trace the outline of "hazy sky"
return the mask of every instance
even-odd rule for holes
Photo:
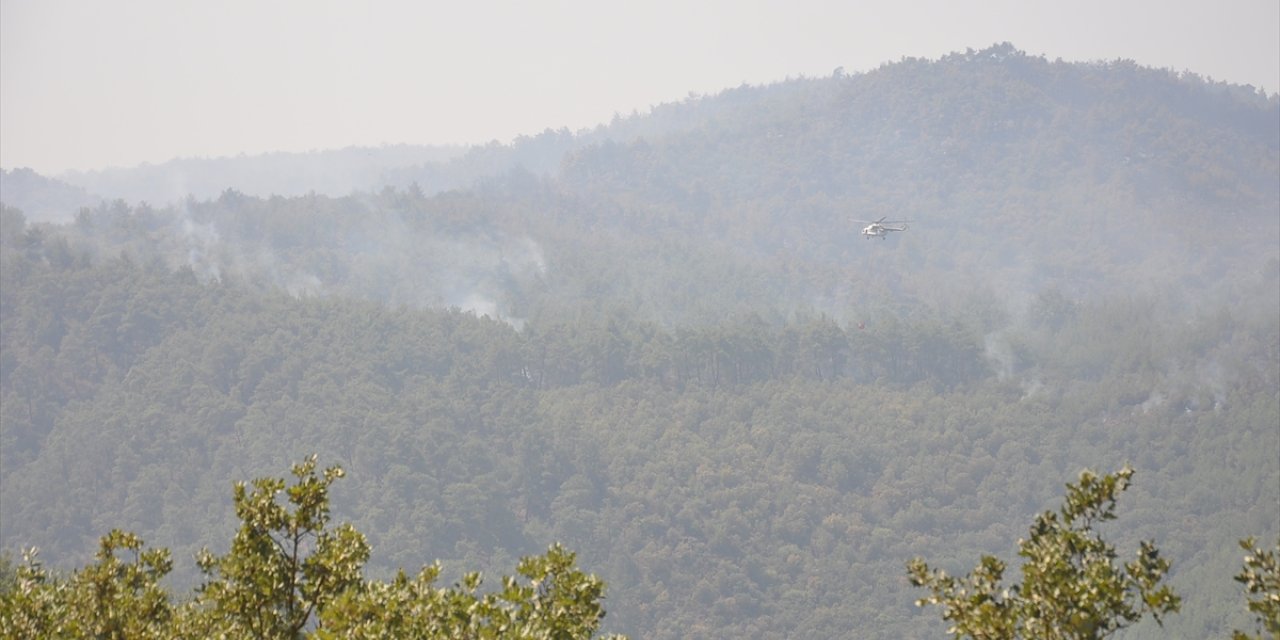
[[[825,76],[838,66],[853,74],[908,55],[929,58],[1006,41],[1031,54],[1074,61],[1128,58],[1146,66],[1188,70],[1220,80],[1280,90],[1280,0],[905,0],[563,1],[420,1],[326,2],[314,0],[132,0],[126,1],[0,0],[0,168],[31,167],[43,173],[162,162],[177,156],[217,156],[394,143],[479,143],[564,127],[575,130],[608,121],[614,115],[747,83],[763,84],[793,76]]]

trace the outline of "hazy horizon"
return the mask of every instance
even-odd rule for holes
[[[1193,72],[1218,81],[1252,85],[1273,94],[1280,86],[1280,4],[1270,0],[1234,0],[1226,3],[1102,2],[1054,6],[1006,1],[950,3],[932,0],[907,7],[885,2],[847,6],[837,2],[657,4],[618,8],[570,1],[543,6],[496,2],[454,7],[388,1],[369,4],[136,2],[126,6],[5,0],[0,5],[0,167],[28,167],[45,174],[160,163],[179,157],[215,157],[401,144],[459,145],[501,142],[551,129],[583,130],[656,105],[745,84],[761,85],[792,77],[864,72],[905,57],[930,58],[1007,41],[1029,54],[1071,61],[1130,59],[1144,66]]]

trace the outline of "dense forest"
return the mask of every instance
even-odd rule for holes
[[[225,545],[237,525],[226,499],[232,481],[273,474],[313,451],[348,474],[334,489],[334,515],[367,535],[373,576],[441,560],[447,581],[476,568],[495,575],[560,541],[607,584],[603,630],[647,638],[790,637],[939,637],[945,628],[933,613],[919,610],[904,566],[914,556],[962,573],[982,554],[1010,557],[1033,515],[1054,504],[1082,468],[1137,470],[1114,523],[1103,527],[1124,549],[1158,540],[1182,612],[1128,629],[1122,637],[1224,637],[1250,623],[1237,583],[1240,539],[1280,537],[1280,99],[1255,90],[1124,62],[1070,63],[1028,56],[1006,44],[931,60],[904,59],[869,72],[740,87],[616,119],[594,131],[557,131],[467,150],[399,150],[331,192],[260,183],[149,201],[131,195],[157,167],[53,178],[6,171],[0,240],[0,545],[11,553],[35,544],[50,567],[84,566],[107,531],[120,527],[173,551],[175,589],[196,583],[195,551]],[[909,230],[884,240],[860,238],[858,219],[909,219]],[[56,224],[13,205],[44,202],[73,206]]]

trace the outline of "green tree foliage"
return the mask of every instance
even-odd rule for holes
[[[268,639],[319,638],[519,638],[553,640],[587,639],[595,634],[603,617],[604,582],[575,568],[575,555],[554,544],[545,555],[522,558],[516,570],[524,580],[503,577],[501,592],[480,594],[481,574],[469,572],[455,588],[434,587],[440,565],[428,566],[412,581],[401,571],[391,582],[365,581],[360,574],[370,551],[364,537],[349,524],[329,528],[329,485],[344,474],[336,465],[317,473],[315,455],[292,468],[296,481],[288,486],[283,478],[260,478],[252,482],[252,492],[241,482],[234,489],[235,511],[242,524],[225,556],[201,552],[196,562],[210,578],[186,604],[175,604],[158,583],[173,568],[167,549],[144,550],[141,538],[115,529],[102,539],[97,562],[63,580],[50,576],[30,550],[16,571],[15,581],[0,594],[0,636],[14,638],[92,638],[131,639],[198,637],[247,637]],[[128,561],[116,557],[119,552],[133,553]]]
[[[1248,610],[1254,614],[1260,631],[1258,635],[1253,636],[1241,631],[1235,631],[1232,637],[1236,640],[1262,639],[1264,633],[1275,639],[1280,638],[1280,539],[1274,549],[1264,549],[1256,544],[1252,537],[1240,541],[1240,547],[1246,551],[1243,569],[1234,579],[1244,585]]]
[[[1029,538],[1019,542],[1023,583],[1007,587],[1001,585],[1006,565],[994,556],[983,556],[978,567],[964,578],[952,577],[917,558],[907,564],[912,585],[928,589],[932,594],[916,602],[921,606],[931,604],[943,607],[943,618],[951,624],[949,633],[978,640],[1025,638],[1055,640],[1104,638],[1150,614],[1159,623],[1162,615],[1179,611],[1180,599],[1164,581],[1171,563],[1161,557],[1153,542],[1142,541],[1136,560],[1117,566],[1115,549],[1094,530],[1096,524],[1113,519],[1117,495],[1128,487],[1133,470],[1127,466],[1116,473],[1099,476],[1085,470],[1076,484],[1068,484],[1066,502],[1058,512],[1042,512],[1031,528]]]
[[[16,584],[0,597],[0,635],[12,638],[108,638],[121,640],[173,637],[175,617],[174,606],[159,582],[173,567],[167,549],[143,550],[143,540],[130,533],[114,530],[101,539],[97,562],[76,572],[67,581],[51,577],[37,559],[36,550],[29,550],[17,572]],[[116,556],[119,552],[133,555],[125,561]]]
[[[314,618],[323,618],[325,608],[336,595],[361,583],[361,569],[370,555],[366,539],[348,523],[329,530],[329,485],[344,474],[340,466],[332,466],[317,475],[315,455],[291,469],[297,481],[286,488],[284,478],[255,479],[251,492],[243,482],[234,487],[235,513],[242,523],[226,556],[217,557],[205,550],[196,559],[201,570],[212,579],[200,587],[202,612],[221,633],[264,638],[297,638]],[[278,501],[283,497],[293,508],[292,512]]]
[[[556,544],[545,555],[522,559],[516,571],[524,580],[505,576],[500,592],[479,594],[482,580],[479,573],[467,573],[454,589],[433,586],[440,572],[439,564],[425,568],[412,580],[402,571],[390,582],[372,583],[361,589],[346,592],[334,603],[317,634],[317,638],[405,638],[409,639],[462,638],[490,639],[515,638],[566,640],[592,637],[603,618],[603,581],[574,569],[575,555]]]

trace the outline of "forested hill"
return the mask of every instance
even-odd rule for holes
[[[609,584],[605,629],[647,638],[794,637],[938,638],[944,628],[932,612],[918,612],[903,564],[914,555],[961,574],[984,552],[1010,557],[1035,512],[1053,506],[1081,468],[1138,470],[1107,532],[1125,550],[1153,538],[1173,564],[1171,583],[1183,597],[1183,612],[1126,637],[1224,637],[1248,621],[1234,576],[1239,538],[1280,536],[1280,98],[1126,62],[1054,63],[1003,45],[935,60],[904,60],[864,73],[740,87],[620,118],[595,132],[554,132],[386,170],[355,194],[252,195],[228,183],[217,195],[148,203],[115,199],[66,212],[67,224],[49,224],[12,206],[86,192],[8,172],[0,215],[0,548],[39,546],[51,567],[72,567],[91,558],[97,537],[118,526],[175,551],[175,585],[197,580],[191,554],[205,544],[220,553],[235,524],[227,498],[231,481],[273,475],[313,451],[350,474],[334,492],[335,520],[351,520],[371,541],[375,573],[442,559],[448,579],[463,570],[507,571],[517,557],[562,541]],[[857,219],[910,219],[908,231],[864,241]],[[43,200],[10,188],[12,175],[51,194]]]
[[[643,233],[655,224],[758,260],[776,259],[809,276],[827,297],[864,299],[886,280],[920,296],[956,285],[967,291],[983,284],[1008,295],[1054,282],[1067,282],[1079,292],[1146,281],[1178,282],[1226,275],[1216,260],[1274,255],[1280,204],[1276,186],[1280,145],[1280,101],[1237,87],[1220,86],[1120,62],[1094,65],[1051,63],[1002,47],[936,61],[904,61],[867,74],[791,82],[763,88],[744,87],[684,108],[706,116],[698,128],[627,145],[604,145],[581,152],[566,165],[564,181],[580,192],[620,203],[627,233]],[[858,244],[853,218],[881,218],[913,219],[912,231],[888,250]],[[818,281],[817,270],[837,271],[840,277]]]
[[[908,59],[865,73],[739,88],[654,108],[587,133],[547,132],[512,144],[478,147],[450,161],[392,167],[390,158],[362,194],[267,197],[261,190],[226,182],[219,197],[151,204],[123,223],[139,202],[105,202],[81,222],[127,229],[89,243],[112,256],[126,243],[141,255],[159,249],[170,264],[322,293],[352,294],[412,306],[456,305],[513,318],[531,317],[546,305],[624,306],[666,324],[697,321],[733,310],[784,318],[800,308],[830,314],[843,321],[865,320],[869,309],[961,304],[955,296],[986,296],[1017,312],[1044,289],[1059,289],[1070,297],[1165,287],[1187,294],[1189,303],[1240,273],[1258,272],[1276,255],[1280,204],[1280,97],[1121,61],[1105,63],[1050,62],[1002,45],[932,61]],[[877,243],[863,242],[856,219],[911,219],[909,233]],[[6,204],[25,192],[6,184]]]

